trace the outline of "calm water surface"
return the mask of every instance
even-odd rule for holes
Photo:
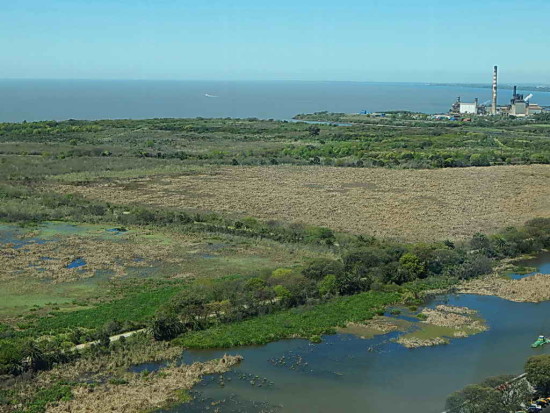
[[[455,86],[431,86],[427,84],[348,82],[250,81],[233,82],[209,81],[162,81],[0,80],[0,122],[13,122],[42,120],[140,118],[171,117],[251,117],[281,119],[288,119],[299,113],[309,113],[319,111],[343,112],[407,110],[431,113],[447,111],[458,95],[465,101],[472,101],[477,96],[481,103],[490,99],[490,89]],[[536,92],[532,102],[550,106],[550,92]],[[502,90],[499,95],[502,103],[507,103],[512,91]]]
[[[450,305],[466,306],[478,310],[487,321],[490,329],[486,332],[471,337],[453,340],[449,345],[408,350],[391,341],[399,333],[390,333],[367,341],[348,335],[325,336],[322,344],[312,344],[304,340],[286,340],[262,346],[215,351],[196,351],[183,353],[183,362],[202,361],[226,354],[241,354],[245,360],[232,371],[221,376],[206,377],[195,389],[195,401],[163,412],[199,412],[216,408],[223,412],[299,411],[332,412],[338,411],[375,413],[386,411],[391,405],[391,411],[413,413],[442,412],[446,396],[468,384],[479,381],[489,376],[507,373],[520,373],[527,358],[535,354],[550,354],[550,346],[532,350],[530,345],[540,333],[550,335],[550,302],[538,303],[514,303],[495,297],[468,295],[452,295],[433,300],[428,306],[434,306],[444,302]],[[546,261],[532,260],[525,265],[538,265],[541,272],[550,272],[550,257],[546,254]],[[140,368],[155,368],[155,365],[147,365]]]

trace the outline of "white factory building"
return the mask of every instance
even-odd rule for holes
[[[472,103],[463,102],[459,102],[459,113],[462,114],[477,114],[478,112],[478,102],[476,101]]]

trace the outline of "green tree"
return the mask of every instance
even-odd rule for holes
[[[104,330],[101,330],[99,334],[99,346],[103,348],[108,348],[110,345],[110,337],[108,333]]]
[[[418,256],[412,253],[404,253],[399,260],[399,266],[398,271],[400,275],[399,280],[402,282],[412,281],[425,275],[426,268],[424,263],[420,259]]]
[[[490,162],[486,154],[472,154],[470,157],[470,164],[473,166],[489,166]]]
[[[334,295],[337,293],[338,289],[337,280],[335,275],[331,274],[328,274],[330,275],[326,275],[319,283],[318,286],[319,294],[322,296],[330,295]]]
[[[349,295],[356,294],[363,291],[366,291],[370,288],[371,282],[370,278],[362,277],[358,274],[348,273],[344,273],[336,279],[337,283],[338,293],[345,295]]]
[[[483,234],[478,232],[474,235],[470,241],[470,245],[473,250],[476,250],[481,252],[488,256],[493,255],[492,246],[490,241],[488,237]]]
[[[341,275],[344,271],[344,267],[342,263],[338,261],[326,258],[321,258],[311,261],[302,271],[303,275],[310,279],[317,280],[321,280],[325,277],[330,274],[337,276]]]
[[[276,295],[276,297],[280,299],[282,303],[286,305],[292,298],[292,293],[285,287],[281,285],[276,285],[273,289]]]
[[[184,327],[182,322],[178,318],[178,317],[172,314],[160,314],[150,323],[149,330],[154,338],[154,339],[159,341],[172,339],[184,332]]]
[[[499,412],[506,411],[501,392],[491,387],[476,384],[474,385],[469,385],[460,391],[456,392],[449,396],[446,402],[446,410],[451,411],[454,413],[478,413]]]
[[[312,136],[317,136],[320,134],[321,130],[318,126],[314,125],[312,125],[307,128],[309,129],[307,129],[311,137]]]
[[[525,371],[527,374],[527,378],[529,382],[541,390],[544,394],[550,393],[550,355],[544,354],[546,355],[538,355],[530,357],[526,363],[525,367]]]

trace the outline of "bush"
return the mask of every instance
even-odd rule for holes
[[[398,271],[400,275],[399,284],[409,281],[412,281],[418,278],[421,278],[426,275],[425,271],[426,271],[425,265],[415,254],[409,253],[405,253],[399,260],[399,267]]]
[[[285,287],[281,285],[276,285],[273,289],[275,293],[277,298],[279,298],[281,302],[285,305],[292,299],[292,295],[290,291]]]
[[[334,295],[338,292],[338,285],[337,280],[335,275],[331,274],[327,275],[319,282],[318,287],[319,293],[321,296]]]
[[[160,314],[150,323],[149,329],[155,340],[161,341],[166,340],[170,340],[176,337],[184,332],[184,327],[180,320],[174,315],[164,314]]]
[[[542,393],[546,394],[550,394],[550,355],[544,354],[546,355],[539,355],[530,357],[527,362],[525,366],[525,372],[527,373],[527,377],[528,381],[539,389]]]
[[[308,278],[314,280],[321,280],[328,275],[331,274],[335,276],[339,276],[343,274],[344,270],[343,264],[339,261],[334,260],[330,259],[322,258],[311,261],[302,271],[302,274]]]
[[[493,388],[479,385],[469,385],[462,390],[454,393],[446,400],[446,410],[461,413],[476,413],[495,412],[506,411],[502,398],[501,393]]]
[[[480,276],[481,275],[489,274],[492,270],[493,263],[491,259],[481,254],[471,254],[461,266],[455,268],[454,275],[455,275],[462,279],[468,279]]]

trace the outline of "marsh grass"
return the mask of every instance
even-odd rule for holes
[[[358,233],[410,242],[468,238],[477,232],[491,233],[510,225],[521,225],[531,218],[550,216],[550,187],[546,184],[550,179],[550,166],[544,165],[504,166],[480,168],[462,168],[413,171],[384,169],[280,166],[258,167],[227,167],[203,170],[202,174],[131,180],[115,180],[108,183],[75,186],[62,184],[54,189],[66,194],[77,194],[94,200],[111,201],[113,193],[122,193],[126,203],[155,207],[211,210],[226,216],[253,216],[267,221],[275,219],[326,227],[339,231]],[[133,188],[129,183],[140,184]]]

